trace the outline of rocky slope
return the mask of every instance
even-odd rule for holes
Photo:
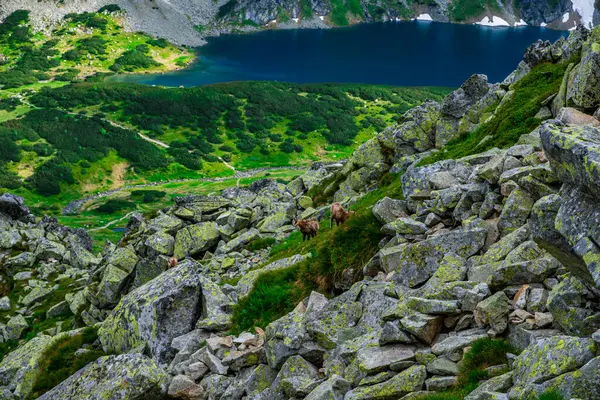
[[[119,244],[108,243],[100,254],[92,255],[86,232],[69,230],[46,218],[36,221],[19,198],[6,194],[0,198],[0,261],[7,297],[0,299],[2,340],[15,348],[0,361],[0,398],[25,400],[38,391],[45,358],[60,343],[81,334],[84,325],[97,330],[97,341],[74,349],[76,358],[95,349],[106,353],[43,394],[41,399],[348,399],[427,399],[432,392],[449,390],[449,399],[534,399],[550,390],[557,399],[600,399],[600,252],[599,221],[600,150],[598,33],[580,29],[553,44],[538,42],[529,48],[520,66],[502,83],[491,85],[483,75],[474,75],[440,104],[430,101],[406,113],[397,124],[368,141],[343,164],[315,165],[304,175],[286,185],[270,180],[259,181],[246,188],[232,187],[215,196],[191,196],[176,199],[174,205],[151,217],[133,216]],[[275,261],[258,241],[288,243],[293,216],[322,218],[330,204],[317,207],[312,197],[339,200],[345,205],[362,204],[385,187],[385,179],[401,180],[403,196],[375,198],[370,211],[380,224],[381,241],[375,255],[357,271],[342,271],[326,295],[313,291],[284,316],[252,331],[230,334],[238,304],[249,298],[260,304],[263,294],[253,289],[260,277],[276,271],[285,272],[320,255],[300,253]],[[457,138],[502,115],[503,108],[517,95],[519,84],[541,66],[568,63],[561,88],[537,105],[543,124],[505,148],[429,163],[430,157]],[[475,349],[500,346],[501,356],[477,361]]]
[[[0,19],[19,9],[31,10],[35,24],[40,29],[59,23],[67,13],[95,12],[105,5],[116,4],[125,11],[123,15],[127,27],[132,31],[141,31],[170,40],[175,43],[195,46],[203,43],[203,38],[233,31],[252,31],[257,29],[273,27],[290,28],[325,28],[331,26],[341,26],[359,22],[389,21],[419,19],[461,23],[480,23],[486,25],[523,25],[548,26],[559,29],[570,29],[578,25],[590,27],[598,23],[600,16],[593,0],[526,0],[515,3],[509,2],[457,0],[436,0],[428,2],[408,0],[397,1],[381,0],[231,0],[141,0],[13,0],[0,3]]]

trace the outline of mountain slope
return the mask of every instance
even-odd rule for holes
[[[95,12],[105,6],[115,4],[124,11],[123,18],[128,29],[132,31],[142,31],[154,36],[165,38],[175,43],[196,46],[204,42],[203,38],[227,32],[242,32],[279,26],[283,28],[344,26],[353,23],[364,22],[404,20],[415,18],[447,22],[520,25],[524,23],[537,26],[548,26],[559,29],[570,29],[579,24],[590,27],[598,23],[600,16],[593,0],[523,0],[516,2],[489,0],[432,0],[428,2],[411,0],[285,0],[281,1],[265,0],[204,0],[200,1],[178,0],[135,1],[131,0],[66,0],[62,1],[50,0],[33,1],[29,0],[13,0],[0,3],[0,19],[19,9],[31,10],[36,29],[43,29],[59,23],[65,15],[70,13]]]

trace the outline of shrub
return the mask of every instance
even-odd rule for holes
[[[545,392],[538,397],[538,400],[564,400],[563,396],[559,393],[560,392],[550,390]]]
[[[148,47],[145,45],[139,45],[135,49],[127,51],[120,56],[110,68],[113,72],[126,71],[134,71],[140,69],[148,69],[152,67],[161,65],[148,55]]]
[[[105,214],[112,214],[118,211],[126,210],[131,209],[135,209],[135,204],[129,201],[121,199],[111,199],[106,202],[94,210],[98,213]]]
[[[102,7],[98,10],[98,13],[101,13],[106,12],[111,13],[121,11],[121,7],[116,4],[109,4]]]
[[[96,360],[105,354],[102,350],[88,347],[86,352],[76,355],[77,350],[81,349],[94,343],[97,338],[97,332],[96,328],[86,327],[79,334],[72,336],[68,336],[58,342],[52,347],[45,351],[40,363],[39,373],[35,380],[32,398],[36,398],[48,391],[88,364]]]

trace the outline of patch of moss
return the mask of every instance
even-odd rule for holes
[[[56,386],[80,369],[102,356],[106,355],[103,351],[90,346],[97,340],[97,328],[87,327],[82,330],[79,334],[65,338],[52,347],[45,351],[40,367],[41,373],[36,378],[30,399],[35,399]],[[87,350],[76,355],[77,351],[84,348]]]

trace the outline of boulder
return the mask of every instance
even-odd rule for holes
[[[174,258],[181,259],[188,256],[192,256],[205,251],[209,250],[219,242],[220,235],[215,222],[203,222],[197,224],[188,226],[178,231],[175,238],[174,253]]]
[[[584,109],[596,109],[600,103],[600,54],[597,49],[598,43],[593,43],[582,55],[581,61],[573,70],[571,76],[571,80],[566,94],[567,104]]]
[[[192,260],[187,260],[178,265],[123,297],[119,303],[104,322],[98,332],[100,340],[105,351],[109,352],[120,353],[128,352],[141,346],[147,346],[152,357],[160,363],[169,362],[175,354],[170,346],[173,339],[193,330],[195,324],[200,314],[199,310],[201,306],[200,291],[201,282],[198,273],[199,265]]]
[[[600,126],[600,121],[591,115],[586,114],[576,109],[569,107],[562,107],[556,117],[556,119],[567,125],[573,126],[582,125]]]
[[[416,365],[405,370],[399,373],[390,379],[381,383],[370,386],[364,386],[358,387],[346,393],[345,400],[379,400],[398,399],[412,392],[421,390],[424,384],[427,374],[425,367],[420,365]]]
[[[461,229],[431,237],[421,242],[404,244],[382,249],[380,252],[381,264],[386,272],[395,271],[394,280],[397,284],[407,287],[414,287],[427,281],[436,271],[439,263],[445,255],[451,253],[467,258],[477,253],[485,245],[486,231],[482,229],[476,228],[474,229]]]
[[[407,215],[407,211],[406,202],[403,200],[395,200],[388,197],[384,197],[375,204],[372,209],[373,214],[378,220],[382,224],[387,224],[401,217],[405,217]]]
[[[304,400],[343,400],[345,393],[349,391],[351,386],[349,382],[337,375],[333,374],[329,379],[322,383],[313,390]]]
[[[501,291],[486,299],[478,304],[474,312],[475,319],[479,327],[490,326],[493,334],[495,336],[502,334],[508,327],[508,316],[510,309],[510,302],[505,293]]]
[[[60,400],[83,399],[97,400],[110,399],[118,400],[137,399],[158,400],[163,399],[167,391],[168,375],[152,360],[140,354],[122,354],[102,357],[84,367],[39,398],[41,400]]]
[[[596,346],[592,339],[567,336],[556,336],[541,339],[529,345],[515,360],[513,366],[513,375],[514,385],[509,394],[511,399],[516,398],[526,398],[531,385],[543,382],[579,368],[594,358]]]
[[[0,196],[0,214],[3,214],[13,219],[17,220],[28,216],[31,214],[29,209],[25,205],[24,199],[22,197],[14,195],[10,193],[5,193]]]
[[[285,394],[287,398],[302,398],[306,396],[316,388],[320,382],[319,374],[317,368],[299,356],[292,356],[286,360],[272,385],[272,389],[277,392],[281,392]]]

